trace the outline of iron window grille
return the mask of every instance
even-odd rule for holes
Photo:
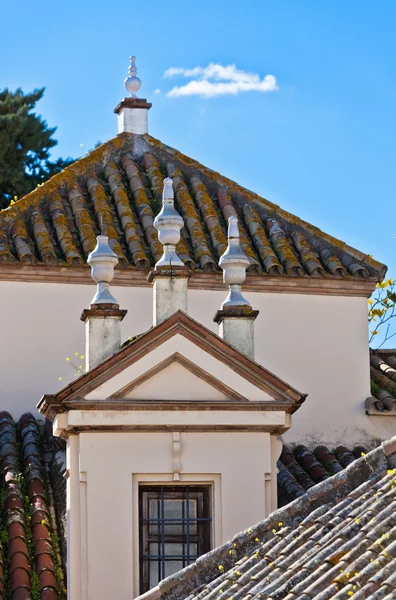
[[[184,486],[140,486],[139,492],[140,594],[156,586],[159,581],[194,562],[198,557],[210,550],[211,517],[210,512],[210,487]]]

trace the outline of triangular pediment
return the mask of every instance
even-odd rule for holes
[[[122,399],[181,401],[223,401],[242,400],[246,399],[210,374],[206,371],[176,352],[172,355],[130,383],[124,388],[115,393],[112,397]]]
[[[161,323],[122,348],[106,360],[54,395],[44,396],[37,408],[50,418],[79,405],[92,410],[101,406],[122,407],[135,402],[208,402],[260,402],[273,407],[278,406],[288,412],[294,412],[306,397],[229,344],[185,313],[178,311]]]

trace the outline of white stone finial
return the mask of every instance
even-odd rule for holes
[[[176,246],[180,239],[180,231],[184,224],[183,218],[177,213],[174,207],[174,200],[173,183],[172,179],[168,177],[164,181],[162,200],[162,208],[160,212],[154,220],[154,226],[158,231],[158,237],[160,242],[164,247],[164,251],[162,256],[155,266],[156,268],[177,266],[181,267],[185,266],[176,253]]]
[[[139,90],[141,86],[141,80],[137,77],[136,58],[135,56],[130,56],[130,64],[128,70],[128,76],[124,82],[126,90],[127,90],[132,98],[137,98],[136,94]]]
[[[97,238],[97,244],[94,250],[88,256],[87,262],[91,267],[91,274],[92,278],[97,284],[97,290],[96,294],[92,300],[90,305],[97,304],[118,304],[117,300],[110,294],[109,285],[114,277],[114,269],[118,261],[117,255],[111,248],[108,242],[108,237],[100,234]]]
[[[229,293],[226,299],[222,304],[222,308],[242,306],[250,306],[250,304],[243,296],[241,292],[241,286],[245,280],[246,276],[246,270],[250,263],[247,257],[240,246],[238,220],[236,216],[231,216],[228,221],[228,245],[226,250],[219,260],[219,265],[223,270],[223,282],[229,286]]]

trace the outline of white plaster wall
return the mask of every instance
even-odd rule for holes
[[[227,384],[232,390],[252,401],[265,401],[273,399],[270,395],[252,383],[248,381],[229,366],[219,359],[215,358],[182,335],[176,334],[169,339],[159,345],[126,368],[84,396],[89,400],[103,400],[111,397],[151,369],[178,352],[188,360],[219,381]],[[159,392],[158,399],[164,399],[163,392]],[[181,386],[185,386],[185,382],[180,382]]]
[[[141,400],[158,400],[158,399],[198,401],[205,400],[225,401],[230,399],[229,397],[196,375],[189,371],[179,363],[173,363],[122,397],[129,399],[135,398]]]
[[[87,504],[73,513],[82,515],[81,528],[82,535],[86,535],[87,558],[81,555],[82,564],[87,561],[87,573],[82,574],[82,580],[87,579],[88,589],[87,600],[103,600],[113,598],[128,600],[138,595],[138,484],[176,484],[172,479],[173,462],[172,445],[172,432],[164,433],[80,433],[79,456],[80,481],[84,486],[83,494],[80,486],[80,501]],[[271,442],[269,433],[218,433],[180,433],[181,484],[201,482],[212,486],[213,508],[213,523],[212,542],[213,548],[228,540],[236,533],[263,519],[266,514],[265,473],[271,473]]]
[[[255,323],[256,347],[256,360],[309,396],[302,408],[294,415],[292,430],[284,437],[292,441],[316,441],[330,444],[345,443],[368,443],[375,438],[385,439],[396,434],[396,418],[368,416],[364,414],[364,400],[370,394],[369,383],[366,299],[345,297],[247,293],[247,298],[260,313]],[[1,408],[8,410],[16,417],[26,410],[32,411],[43,393],[54,392],[65,384],[57,378],[73,374],[65,358],[73,355],[75,351],[84,352],[84,325],[79,319],[82,309],[87,308],[95,291],[94,286],[80,285],[0,282],[0,296],[3,300],[0,315],[0,370]],[[113,291],[122,308],[128,309],[128,313],[121,326],[123,339],[146,330],[152,325],[152,288],[130,288],[113,286]],[[211,321],[227,292],[189,290],[189,311],[192,317],[217,332],[217,326]]]

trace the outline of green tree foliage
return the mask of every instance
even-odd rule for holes
[[[49,128],[46,122],[38,115],[32,112],[37,102],[43,97],[44,88],[25,94],[20,88],[13,92],[5,88],[0,93],[0,209],[7,208],[13,199],[17,199],[28,193],[73,162],[72,158],[50,161],[50,151],[58,142],[52,137],[57,128]]]
[[[376,285],[376,289],[372,296],[368,301],[369,341],[371,345],[376,338],[376,336],[380,336],[381,342],[378,347],[382,346],[390,339],[396,335],[396,331],[393,331],[393,327],[396,323],[395,319],[396,315],[396,285],[393,279],[390,278]]]

